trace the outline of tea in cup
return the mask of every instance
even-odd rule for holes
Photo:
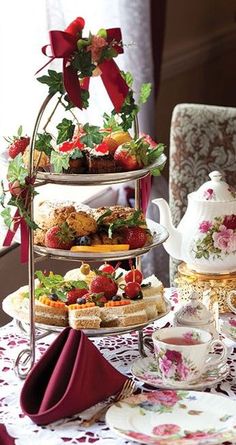
[[[220,364],[225,362],[227,357],[227,349],[223,342],[219,340],[213,340],[210,333],[202,329],[185,327],[169,327],[153,332],[152,337],[154,348],[154,352],[159,372],[163,382],[174,385],[183,386],[187,383],[193,383],[199,380],[201,376],[207,369],[216,367]],[[218,345],[222,348],[221,354],[216,358],[210,355]]]

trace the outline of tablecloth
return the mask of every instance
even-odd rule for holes
[[[110,430],[102,420],[87,429],[80,426],[79,416],[64,419],[44,427],[40,427],[32,423],[30,419],[22,414],[19,404],[20,393],[23,382],[17,378],[14,372],[14,363],[18,353],[27,345],[27,339],[13,321],[0,329],[0,423],[5,424],[8,432],[15,440],[15,445],[71,445],[82,444],[111,445],[130,445],[135,443],[118,437]],[[136,330],[124,335],[94,338],[93,341],[102,353],[115,367],[128,376],[132,376],[130,369],[132,362],[139,357],[138,344],[138,335]],[[222,381],[214,387],[204,389],[209,392],[226,396],[236,400],[236,344],[230,340],[225,340],[228,350],[228,363],[230,367],[230,372],[226,379]],[[144,333],[151,334],[154,329],[172,324],[173,310],[169,314],[145,328]],[[55,337],[54,333],[36,342],[36,361]],[[166,295],[175,306],[178,296],[175,289],[167,289]],[[136,380],[138,389],[148,391],[152,388]]]

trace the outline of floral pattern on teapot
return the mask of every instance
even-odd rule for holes
[[[199,230],[202,235],[201,238],[197,239],[193,248],[194,253],[196,258],[215,259],[221,258],[221,254],[226,255],[233,253],[236,253],[236,215],[232,214],[221,217],[215,217],[212,221],[208,220],[203,220],[199,225]]]

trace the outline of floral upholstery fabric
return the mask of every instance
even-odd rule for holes
[[[172,116],[170,138],[170,157],[169,202],[174,225],[177,226],[186,210],[187,204],[187,195],[191,192],[198,189],[200,185],[209,180],[208,174],[214,170],[219,170],[223,174],[226,181],[231,185],[236,185],[236,108],[232,108],[197,104],[179,104],[174,108]],[[170,258],[170,271],[171,283],[176,272],[176,267],[177,261]]]

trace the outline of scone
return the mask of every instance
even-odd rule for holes
[[[75,232],[76,236],[84,236],[96,233],[97,229],[97,224],[93,216],[83,211],[78,211],[80,212],[73,212],[67,217],[66,221],[69,227]]]

